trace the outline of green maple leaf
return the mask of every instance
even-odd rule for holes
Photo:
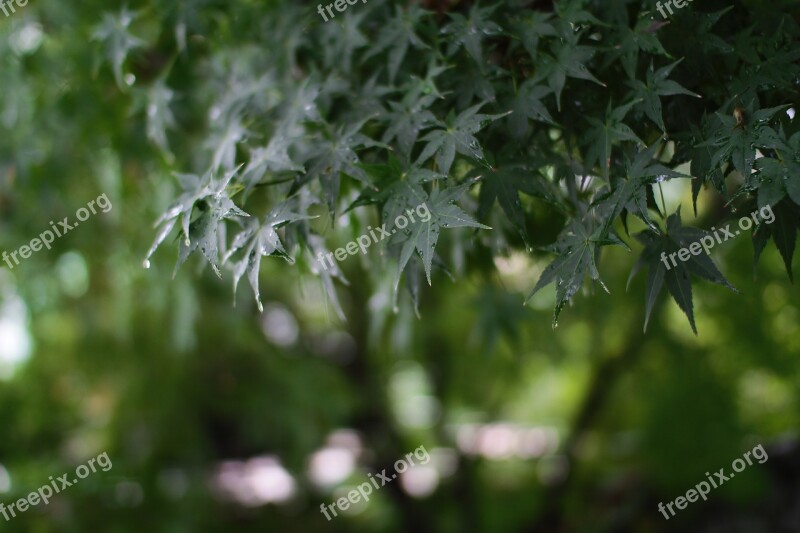
[[[265,174],[269,172],[275,173],[288,172],[305,172],[305,168],[292,159],[288,151],[295,140],[288,138],[282,131],[273,136],[265,147],[256,147],[251,150],[250,159],[243,173],[242,182],[245,186],[245,190],[248,191],[260,183]]]
[[[325,246],[323,238],[310,232],[305,232],[305,241],[307,245],[306,251],[307,251],[306,257],[314,273],[320,276],[325,292],[330,299],[339,318],[345,322],[346,318],[334,286],[333,278],[336,278],[345,285],[349,287],[349,282],[345,277],[338,265],[334,260],[333,265],[326,264],[326,268],[322,268],[320,258],[323,258],[331,252]]]
[[[552,92],[550,88],[544,85],[537,85],[530,78],[520,85],[519,90],[511,102],[511,113],[508,119],[511,134],[518,139],[524,138],[529,133],[530,129],[529,119],[544,122],[552,125],[556,125],[546,106],[540,101]]]
[[[753,166],[754,172],[750,175],[734,198],[744,194],[755,192],[758,209],[772,209],[774,214],[774,222],[770,224],[757,224],[752,236],[754,247],[754,269],[764,248],[771,237],[780,253],[790,280],[793,280],[792,262],[795,249],[796,235],[800,225],[800,133],[795,134],[785,142],[782,127],[779,134],[770,128],[766,128],[770,132],[766,136],[769,146],[764,152],[773,153],[776,157],[765,156],[755,160]],[[761,134],[755,134],[760,140],[765,137],[762,130]],[[770,115],[773,111],[769,110],[764,116]],[[759,116],[754,113],[753,122]]]
[[[474,63],[469,62],[453,72],[449,78],[451,83],[456,88],[453,92],[457,95],[456,108],[461,109],[467,107],[476,100],[480,102],[495,101],[496,97],[495,85],[500,78],[509,75],[503,69],[492,63],[488,64],[486,68],[482,70],[478,69]]]
[[[345,74],[352,71],[353,58],[355,50],[371,43],[360,29],[361,24],[370,13],[362,6],[361,10],[344,14],[334,22],[323,24],[319,30],[321,34],[321,45],[326,65],[337,65]]]
[[[449,174],[456,152],[479,161],[484,161],[484,154],[479,142],[473,135],[493,121],[506,116],[509,112],[493,115],[478,114],[479,109],[487,102],[483,102],[467,109],[454,118],[452,113],[448,116],[448,124],[440,123],[439,128],[428,132],[421,140],[428,142],[417,159],[416,164],[422,164],[434,155],[439,171],[446,175]]]
[[[705,35],[703,39],[697,40],[701,48],[698,52],[701,54],[713,55],[720,54],[730,54],[734,52],[734,47],[732,46],[719,36],[712,32],[711,29],[722,17],[735,7],[732,5],[715,12],[709,13],[695,13],[690,17],[684,17],[682,25],[688,34],[697,35]]]
[[[589,3],[587,0],[562,0],[553,4],[556,15],[556,20],[561,32],[562,36],[574,33],[576,26],[592,24],[600,26],[605,26],[605,24],[583,8]]]
[[[763,57],[757,64],[745,66],[742,70],[741,75],[737,77],[731,89],[739,94],[758,91],[768,90],[774,87],[780,87],[791,86],[800,75],[800,68],[797,63],[800,59],[800,49],[796,48],[779,52],[774,49],[764,52]]]
[[[520,40],[523,46],[530,56],[532,61],[536,62],[538,55],[538,46],[541,37],[557,37],[559,34],[552,22],[554,16],[550,13],[545,13],[538,11],[533,11],[512,21],[512,32],[513,36]]]
[[[701,98],[698,94],[691,92],[674,81],[667,79],[671,71],[683,60],[679,60],[671,64],[654,71],[652,61],[647,72],[647,79],[646,83],[639,80],[631,80],[626,83],[633,88],[632,98],[642,100],[636,107],[641,107],[649,118],[658,125],[662,132],[666,132],[662,114],[661,96],[686,95]]]
[[[434,98],[430,95],[424,95],[411,99],[412,93],[407,93],[402,102],[389,102],[390,111],[383,114],[382,117],[388,124],[381,141],[387,144],[396,139],[401,154],[409,157],[413,146],[416,142],[422,130],[436,123],[436,117],[427,109],[432,103]]]
[[[727,197],[728,193],[722,169],[717,165],[712,167],[712,158],[715,150],[708,146],[691,146],[691,157],[690,172],[693,177],[692,184],[692,200],[695,217],[697,213],[697,200],[700,190],[709,181],[723,197]],[[719,120],[716,116],[710,117],[703,115],[701,130],[692,124],[691,129],[691,137],[693,141],[699,139],[708,138],[715,127],[712,123]]]
[[[470,8],[469,19],[458,13],[448,13],[452,21],[441,30],[442,34],[450,36],[447,51],[447,56],[453,56],[462,46],[483,70],[482,42],[487,36],[498,35],[502,32],[502,28],[497,24],[487,19],[498,6],[497,5],[485,8],[480,8],[477,2]]]
[[[283,258],[290,263],[294,263],[294,259],[289,256],[284,247],[276,230],[286,224],[303,220],[307,220],[315,217],[308,216],[295,213],[291,210],[294,202],[288,200],[278,204],[269,211],[263,222],[253,217],[246,222],[244,229],[235,236],[230,248],[223,258],[225,264],[238,250],[244,250],[243,257],[233,265],[233,282],[234,296],[241,277],[246,273],[254,294],[259,311],[263,311],[259,289],[259,277],[261,257],[275,255]]]
[[[146,132],[148,140],[154,144],[171,160],[172,156],[167,137],[167,130],[175,128],[176,124],[175,119],[170,107],[174,99],[174,92],[166,84],[163,78],[159,78],[145,91],[134,91],[133,112],[144,111],[146,116]]]
[[[702,238],[712,234],[700,229],[682,225],[679,209],[667,218],[665,232],[656,232],[649,228],[634,237],[644,246],[644,250],[634,266],[628,280],[628,285],[644,265],[648,267],[648,275],[646,293],[646,312],[644,326],[645,332],[655,302],[665,282],[670,294],[686,315],[695,334],[697,333],[694,317],[690,274],[724,286],[735,292],[739,292],[721,274],[709,256],[702,251],[697,255],[690,255],[686,262],[681,261],[676,257],[676,265],[672,265],[669,256],[683,248],[687,248],[694,243],[699,243]]]
[[[599,216],[602,221],[601,230],[601,235],[605,235],[611,228],[617,217],[625,210],[636,215],[652,229],[658,231],[648,214],[647,192],[651,185],[672,178],[691,178],[654,161],[653,157],[661,144],[656,143],[644,150],[639,151],[632,160],[628,159],[626,165],[625,178],[616,181],[613,189],[599,200],[595,202]]]
[[[340,177],[343,173],[367,185],[371,185],[369,180],[363,169],[358,166],[360,160],[355,150],[363,147],[386,146],[358,132],[369,119],[365,119],[354,124],[339,127],[332,131],[327,129],[323,131],[323,138],[318,141],[317,146],[307,162],[308,172],[296,181],[292,189],[292,193],[298,190],[305,184],[314,179],[318,179],[321,185],[325,201],[331,214],[335,215],[340,189]]]
[[[602,169],[601,176],[608,180],[611,161],[612,144],[621,141],[628,141],[635,142],[642,146],[646,145],[633,131],[630,127],[623,123],[624,118],[637,101],[632,101],[612,109],[609,101],[604,122],[594,117],[587,117],[590,127],[585,136],[588,145],[585,156],[585,166],[590,169],[596,164]]]
[[[343,116],[344,122],[356,122],[372,116],[379,117],[387,112],[386,105],[386,95],[398,92],[396,88],[378,84],[377,80],[379,76],[376,72],[366,83],[351,83],[352,98],[360,104],[353,109],[348,110]]]
[[[454,203],[468,190],[472,183],[467,183],[453,187],[435,190],[429,195],[419,186],[411,186],[407,188],[408,194],[402,207],[399,202],[384,208],[384,217],[388,230],[392,235],[388,245],[399,251],[398,268],[394,286],[396,296],[401,276],[415,249],[421,257],[428,283],[431,284],[431,268],[439,235],[442,228],[468,227],[486,229],[492,228],[479,223]],[[416,209],[424,203],[430,216],[426,222],[419,215],[402,230],[394,225],[396,218],[395,213],[399,214],[399,210]]]
[[[144,41],[130,33],[129,27],[138,15],[124,7],[117,15],[104,12],[102,22],[93,29],[92,39],[101,42],[106,54],[107,60],[111,63],[116,82],[120,90],[128,86],[123,80],[122,67],[132,49],[144,46]]]
[[[425,194],[422,184],[438,180],[445,180],[446,176],[428,169],[405,164],[391,154],[385,164],[362,164],[361,168],[374,180],[375,185],[364,189],[359,196],[344,212],[349,211],[356,207],[374,204],[380,205],[384,210],[383,220],[393,221],[398,214],[402,214],[402,209],[417,207],[408,199],[424,196]],[[387,205],[396,205],[399,210],[385,211]]]
[[[749,64],[759,64],[763,61],[758,52],[759,44],[762,38],[752,36],[756,26],[752,26],[742,31],[738,32],[735,38],[734,51],[744,61]]]
[[[771,207],[775,218],[772,224],[759,224],[754,231],[752,236],[754,247],[754,268],[756,267],[761,254],[769,239],[772,238],[783,260],[789,279],[793,282],[792,262],[796,244],[797,233],[800,228],[800,207],[788,198],[784,198]]]
[[[218,229],[224,220],[236,217],[249,217],[249,215],[237,207],[229,197],[226,188],[239,169],[238,167],[220,179],[216,179],[211,171],[203,177],[187,174],[175,174],[184,190],[177,200],[158,220],[155,225],[161,227],[153,244],[149,250],[143,264],[149,268],[149,259],[169,234],[180,219],[184,239],[180,240],[179,255],[175,268],[175,272],[191,253],[199,249],[211,265],[216,275],[221,276],[218,264],[219,249]],[[198,215],[196,219],[192,220],[196,208]]]
[[[762,109],[756,109],[757,103],[754,98],[743,110],[743,122],[739,124],[732,114],[728,115],[717,112],[716,128],[711,131],[711,138],[697,145],[699,147],[712,147],[715,151],[711,159],[710,168],[716,168],[729,160],[746,181],[750,182],[757,148],[764,148],[777,149],[785,146],[780,137],[768,124],[775,114],[786,109],[791,106],[786,105]]]
[[[307,78],[297,88],[293,90],[281,109],[281,118],[280,129],[287,132],[295,129],[305,122],[320,124],[324,122],[317,104],[321,91],[321,86]]]
[[[523,164],[510,164],[479,171],[483,177],[480,189],[478,215],[479,219],[485,220],[494,204],[498,202],[508,219],[518,231],[526,244],[530,244],[525,222],[525,217],[520,200],[520,193],[538,197],[552,204],[556,204],[557,193],[551,183],[538,172],[527,167]],[[478,174],[477,170],[470,175]]]
[[[553,319],[553,327],[557,326],[558,317],[565,304],[575,295],[582,285],[587,274],[592,281],[598,282],[604,290],[608,292],[600,277],[597,265],[601,246],[610,245],[626,245],[613,234],[603,237],[589,216],[580,219],[574,219],[567,224],[554,244],[546,249],[559,255],[545,269],[526,299],[526,303],[542,288],[552,283],[556,283],[556,301]]]
[[[430,16],[430,12],[414,4],[406,8],[395,6],[395,16],[387,21],[381,29],[380,35],[376,43],[372,45],[372,49],[365,55],[364,60],[378,54],[386,49],[390,49],[388,66],[389,70],[389,82],[393,81],[410,45],[417,49],[425,49],[429,48],[417,35],[414,30],[421,25],[421,20],[425,17]]]
[[[756,160],[754,164],[755,174],[750,186],[757,185],[757,191],[758,207],[761,208],[767,205],[775,205],[788,195],[794,203],[800,205],[800,133],[796,133],[787,141],[782,149],[776,155],[785,155],[779,159],[771,157],[762,157]]]
[[[452,68],[454,65],[439,65],[435,58],[431,58],[428,65],[425,78],[421,78],[415,75],[410,76],[410,82],[403,87],[410,102],[422,97],[430,100],[424,100],[425,104],[424,107],[429,107],[434,100],[444,98],[447,93],[441,93],[435,83],[436,78],[444,72]]]
[[[568,37],[550,43],[550,53],[544,53],[540,55],[537,71],[533,79],[535,83],[546,79],[549,86],[556,96],[558,110],[561,111],[561,94],[568,77],[591,81],[605,87],[606,85],[593,76],[585,65],[593,56],[595,51],[594,47],[578,45],[580,34],[570,33]]]
[[[783,86],[789,85],[796,80],[800,72],[800,67],[797,65],[800,60],[800,49],[795,48],[779,54],[775,53],[767,55],[761,65],[761,69],[757,71],[751,67],[754,75],[752,79],[754,84],[758,84],[759,89],[765,87]],[[744,77],[751,72],[750,69],[746,69]]]
[[[237,146],[251,136],[252,132],[248,130],[242,122],[243,118],[240,111],[225,114],[211,133],[205,143],[206,147],[214,150],[212,158],[211,167],[214,171],[221,169],[230,169],[235,165],[237,150]]]
[[[754,164],[755,173],[755,180],[758,184],[757,197],[758,206],[774,205],[781,201],[791,190],[793,200],[796,198],[800,199],[800,188],[797,183],[800,179],[800,165],[792,161],[783,161],[768,157],[763,157],[756,160]]]
[[[795,204],[800,205],[800,168],[797,167],[800,165],[800,131],[790,137],[787,144],[791,155],[785,159],[791,170],[788,173],[786,184],[788,194]]]
[[[636,73],[640,52],[652,55],[670,56],[657,38],[656,33],[666,23],[655,21],[648,17],[642,17],[637,20],[633,29],[626,24],[616,33],[614,42],[618,44],[609,50],[608,57],[609,62],[619,58],[622,65],[629,79],[636,80]]]

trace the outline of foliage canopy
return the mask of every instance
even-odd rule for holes
[[[554,320],[589,278],[599,283],[604,247],[643,243],[639,265],[649,268],[648,306],[665,284],[693,325],[690,273],[727,285],[712,263],[707,274],[690,268],[668,271],[658,260],[662,240],[683,231],[680,217],[664,211],[662,181],[691,179],[695,209],[699,192],[708,186],[735,210],[770,204],[778,216],[772,228],[759,223],[752,231],[756,261],[770,237],[780,251],[790,277],[800,202],[800,128],[790,111],[800,73],[797,19],[775,5],[730,6],[705,13],[696,5],[664,21],[650,2],[569,0],[560,2],[461,3],[446,9],[432,3],[404,6],[373,2],[343,13],[327,24],[309,14],[307,6],[255,6],[243,1],[239,14],[221,25],[207,2],[187,1],[175,8],[147,8],[107,13],[92,34],[99,54],[112,74],[122,96],[140,104],[134,116],[170,170],[206,176],[179,175],[183,193],[165,214],[150,256],[178,225],[179,265],[198,250],[214,271],[231,270],[235,284],[246,274],[260,307],[258,283],[262,255],[304,260],[299,263],[324,278],[329,297],[341,314],[334,277],[342,275],[313,264],[329,248],[327,236],[346,225],[363,234],[368,225],[392,224],[396,208],[426,204],[436,215],[422,233],[420,224],[397,233],[368,264],[401,275],[415,305],[421,296],[419,268],[432,283],[432,266],[447,272],[447,254],[538,248],[557,254],[532,291],[554,282],[557,288]],[[547,208],[562,222],[556,243],[532,226],[530,212]],[[645,224],[634,240],[629,237],[629,214]],[[439,227],[478,229],[461,230],[440,244]],[[456,213],[451,224],[441,222],[443,211]],[[474,184],[459,208],[453,204]],[[201,125],[189,121],[195,116],[207,117]]]

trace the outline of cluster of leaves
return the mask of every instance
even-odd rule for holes
[[[320,277],[340,315],[334,279],[347,283],[339,268],[324,269],[315,264],[343,216],[359,232],[385,223],[393,234],[369,260],[376,268],[394,269],[394,300],[403,279],[416,306],[422,270],[430,285],[434,266],[447,270],[443,249],[544,250],[557,254],[531,291],[556,283],[555,319],[588,278],[602,285],[599,266],[604,246],[624,245],[632,213],[644,228],[633,240],[644,247],[631,275],[647,265],[647,318],[664,284],[687,315],[694,330],[690,274],[730,286],[708,257],[702,256],[668,272],[657,258],[702,236],[702,230],[683,226],[679,215],[658,208],[658,189],[663,180],[691,179],[695,199],[707,183],[730,204],[772,205],[778,218],[770,228],[758,226],[753,231],[756,261],[771,236],[791,271],[800,203],[800,128],[790,109],[800,74],[800,28],[790,7],[696,4],[664,21],[649,1],[566,0],[558,2],[519,1],[497,4],[462,1],[440,12],[429,2],[393,6],[377,1],[351,9],[324,23],[310,6],[255,7],[246,2],[230,2],[238,16],[223,28],[207,1],[189,0],[173,11],[107,13],[93,34],[120,90],[130,94],[151,142],[175,171],[197,166],[205,177],[178,175],[184,192],[165,214],[149,257],[177,225],[180,233],[178,265],[198,249],[214,270],[231,269],[235,285],[246,273],[257,300],[261,256],[297,258]],[[550,246],[544,232],[532,231],[530,212],[543,206],[560,214],[561,232]],[[397,216],[424,203],[433,216],[397,231],[393,224]],[[162,34],[150,42],[135,33],[138,18],[157,18]],[[156,70],[150,81],[132,82],[125,70]],[[446,241],[438,239],[441,228],[467,228]],[[226,228],[232,225],[239,228],[230,240]],[[201,110],[207,121],[196,125]],[[200,138],[187,134],[200,128]]]

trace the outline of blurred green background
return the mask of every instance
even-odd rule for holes
[[[800,374],[799,289],[789,281],[774,245],[767,248],[754,278],[751,241],[746,235],[716,247],[711,255],[741,295],[704,282],[693,286],[698,335],[694,336],[677,304],[662,295],[646,334],[642,334],[645,278],[641,275],[624,289],[635,254],[614,248],[604,260],[601,273],[612,294],[579,295],[552,329],[553,286],[543,291],[526,307],[521,302],[549,260],[520,253],[494,257],[448,257],[456,267],[456,281],[441,279],[425,292],[418,319],[407,301],[393,314],[390,303],[391,277],[354,257],[341,264],[351,285],[337,287],[347,320],[339,320],[317,276],[277,259],[264,259],[260,279],[265,310],[259,314],[248,288],[240,288],[234,306],[229,277],[221,280],[192,260],[171,279],[176,249],[165,247],[145,270],[141,262],[154,236],[153,224],[176,194],[167,160],[154,158],[141,126],[134,125],[107,69],[98,74],[84,41],[107,6],[91,1],[78,8],[43,0],[0,22],[0,250],[12,251],[104,192],[114,205],[13,269],[0,269],[0,502],[8,504],[105,451],[114,464],[108,472],[98,471],[57,497],[0,525],[2,531],[383,531],[798,531],[800,452],[797,439]],[[760,442],[770,456],[666,522],[656,504],[671,501]],[[422,445],[432,457],[329,523],[319,509]],[[669,211],[680,205],[691,223],[688,181],[665,186]],[[540,205],[533,221],[540,233],[559,229],[555,215]],[[701,195],[699,218],[721,208],[711,195]],[[495,262],[492,275],[462,266],[469,261]],[[388,288],[374,295],[368,285]]]

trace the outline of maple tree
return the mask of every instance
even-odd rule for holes
[[[215,271],[228,266],[237,281],[246,272],[257,297],[262,255],[293,256],[315,250],[346,217],[359,228],[391,222],[396,209],[424,201],[435,215],[431,222],[414,225],[388,243],[391,261],[373,265],[397,270],[396,290],[403,272],[415,307],[420,296],[412,253],[417,250],[429,285],[436,277],[431,267],[447,268],[439,241],[439,227],[469,226],[478,230],[460,234],[468,249],[488,245],[487,232],[518,232],[523,242],[503,237],[508,249],[532,246],[558,255],[535,285],[534,293],[549,281],[557,284],[555,319],[589,278],[598,282],[606,245],[638,246],[643,237],[632,239],[618,235],[632,213],[646,225],[648,245],[657,246],[681,218],[659,209],[660,185],[667,180],[691,179],[694,201],[707,183],[733,207],[776,205],[778,220],[773,229],[753,228],[756,261],[770,235],[784,257],[790,277],[797,225],[800,131],[789,111],[794,91],[790,82],[799,74],[798,21],[779,8],[747,18],[745,9],[678,13],[670,23],[660,20],[647,2],[611,2],[600,10],[581,0],[554,3],[551,9],[474,4],[440,14],[422,7],[374,4],[340,18],[336,24],[287,25],[284,52],[265,62],[244,38],[207,58],[221,79],[207,83],[221,90],[191,100],[190,105],[208,107],[207,137],[202,143],[208,168],[183,168],[188,157],[178,157],[173,170],[209,172],[208,179],[226,176],[216,189],[195,178],[167,214],[154,248],[166,238],[177,214],[181,214],[179,263],[198,250]],[[136,35],[136,12],[107,13],[94,32],[119,87],[140,99],[149,140],[165,155],[184,127],[171,111],[174,96],[202,83],[202,72],[187,58],[196,51],[178,35],[165,46],[176,58],[164,65],[153,83],[126,84],[123,69],[136,70],[135,54],[157,45]],[[535,206],[523,197],[538,196],[564,215],[562,236],[552,246],[530,233],[526,213]],[[647,248],[641,258],[653,272],[651,281],[666,277],[669,290],[693,325],[690,277],[664,273]],[[265,223],[270,237],[254,229],[271,216],[268,205],[250,213],[254,194],[297,211],[295,216]],[[490,220],[495,198],[505,217],[498,227],[477,223]],[[315,205],[327,207],[329,224],[314,227]],[[190,34],[200,21],[178,13],[177,24]],[[647,314],[662,284],[648,283]],[[244,226],[231,244],[220,227]],[[324,283],[332,301],[337,301],[336,283]],[[454,205],[471,187],[464,209]],[[280,245],[279,234],[295,246],[289,250]],[[371,202],[352,202],[374,190]],[[703,40],[685,38],[702,28]],[[718,60],[734,48],[734,59]],[[425,170],[425,180],[408,177]],[[181,80],[173,73],[182,61]],[[391,178],[379,169],[394,169]]]
[[[695,531],[708,512],[724,530],[728,520],[769,531],[795,516],[792,499],[757,508],[756,497],[794,493],[785,469],[798,458],[781,439],[796,426],[798,338],[792,267],[800,224],[799,9],[796,1],[698,0],[664,20],[650,0],[369,1],[323,22],[312,3],[283,0],[195,0],[118,2],[41,0],[0,21],[0,219],[3,250],[12,250],[105,191],[115,207],[10,271],[0,269],[0,347],[7,346],[9,316],[28,305],[33,356],[12,375],[0,356],[0,419],[8,437],[0,442],[0,493],[10,502],[74,462],[75,450],[107,444],[115,475],[80,484],[45,511],[11,524],[23,530],[138,530],[154,524],[180,530],[263,528],[318,531],[327,525],[315,506],[423,443],[435,456],[437,486],[421,498],[399,483],[376,494],[364,511],[336,518],[343,529],[401,531],[581,531],[595,529],[658,530],[656,502],[669,500],[757,435],[770,453],[770,463],[744,473],[676,528]],[[296,492],[282,503],[221,502],[206,481],[217,468],[241,460],[264,470],[263,454],[281,463]],[[690,246],[741,215],[770,206],[774,223],[756,222],[736,240],[668,267],[662,258]],[[308,465],[330,450],[331,435],[364,449],[346,479],[317,485]],[[383,237],[346,262],[318,260],[379,227]],[[396,218],[422,206],[428,214],[399,227]],[[514,445],[539,450],[508,458]]]

